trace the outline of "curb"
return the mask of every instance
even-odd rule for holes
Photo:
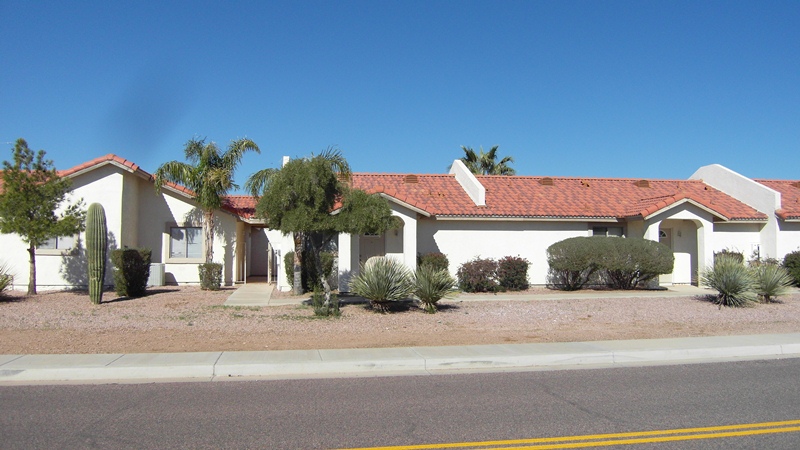
[[[143,381],[188,380],[217,380],[248,377],[277,379],[358,376],[416,375],[477,371],[526,370],[585,367],[606,367],[668,363],[710,362],[726,360],[784,357],[800,357],[800,333],[783,334],[610,341],[395,348],[175,353],[167,354],[29,355],[0,355],[0,383],[53,382]]]

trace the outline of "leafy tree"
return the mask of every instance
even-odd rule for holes
[[[279,170],[267,169],[251,176],[247,185],[253,195],[260,196],[256,209],[256,215],[264,219],[270,228],[279,230],[286,234],[293,233],[295,247],[294,258],[294,280],[293,289],[296,295],[302,293],[300,255],[305,246],[309,246],[319,277],[319,284],[324,288],[326,305],[330,304],[330,288],[321,266],[320,253],[338,233],[360,234],[384,232],[395,224],[388,204],[383,198],[350,188],[348,184],[351,172],[346,160],[338,150],[330,148],[320,154],[305,158],[291,160]]]
[[[58,216],[55,211],[62,205],[71,189],[71,183],[69,179],[59,177],[51,160],[45,159],[45,150],[35,152],[29,149],[25,139],[19,138],[12,152],[13,162],[4,161],[2,194],[0,192],[0,233],[17,233],[28,246],[30,270],[28,295],[36,295],[36,248],[44,244],[51,238],[73,235],[83,230],[85,217],[82,200],[62,208]]]
[[[462,146],[465,156],[460,159],[472,173],[480,175],[515,175],[516,171],[509,164],[514,162],[513,158],[509,156],[503,158],[497,163],[497,153],[499,146],[493,146],[488,152],[484,152],[482,146],[477,154],[471,147]]]
[[[205,262],[210,264],[213,260],[213,245],[214,211],[221,208],[224,198],[230,190],[239,188],[233,181],[234,173],[246,151],[261,152],[256,143],[248,139],[232,140],[224,154],[213,141],[207,144],[204,139],[191,139],[186,144],[184,149],[185,157],[189,163],[171,161],[163,164],[155,171],[155,182],[158,193],[166,182],[170,182],[182,185],[194,192],[194,197],[203,213],[203,221]]]

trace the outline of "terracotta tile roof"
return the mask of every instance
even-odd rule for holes
[[[430,175],[355,173],[352,178],[352,187],[372,193],[383,193],[432,215],[478,215],[483,207],[477,207],[463,189],[453,175],[442,175],[438,174]]]
[[[545,218],[562,219],[577,218],[602,219],[619,219],[638,216],[646,217],[669,206],[686,201],[695,203],[711,211],[725,220],[766,220],[766,216],[741,202],[697,180],[655,180],[588,178],[563,178],[512,176],[478,176],[477,178],[486,189],[486,206],[476,206],[467,195],[452,175],[416,175],[416,183],[405,182],[406,174],[354,174],[353,186],[372,192],[382,192],[436,216],[454,216],[496,218]]]
[[[622,219],[630,217],[647,217],[663,209],[682,202],[692,202],[710,211],[724,220],[767,220],[765,215],[698,180],[645,180],[629,179],[508,176],[477,176],[486,191],[486,206],[476,206],[452,174],[401,174],[355,173],[352,179],[353,186],[371,193],[381,193],[430,215],[445,217],[466,217],[485,218]],[[800,190],[793,181],[768,180],[756,180],[782,193],[783,207],[778,213],[788,218],[800,218]],[[109,154],[60,172],[61,176],[71,176],[104,164],[111,163],[136,173],[152,181],[154,177],[136,164],[113,154]],[[234,195],[225,198],[223,209],[246,220],[254,218],[256,201],[252,196]],[[169,188],[190,197],[194,197],[194,192],[180,185],[168,183]]]
[[[255,198],[251,196],[237,195],[231,195],[233,196],[228,196],[223,199],[223,209],[236,215],[237,215],[243,219],[253,219],[255,216],[255,208],[257,203]]]
[[[102,156],[65,170],[58,172],[59,176],[63,177],[72,175],[90,168],[108,163],[112,163],[126,168],[132,172],[139,172],[148,176],[151,177],[151,175],[143,170],[136,164],[113,154],[108,154],[103,156]]]
[[[781,193],[781,208],[776,211],[776,215],[783,220],[800,220],[800,181],[796,180],[778,180],[756,179],[755,181]]]

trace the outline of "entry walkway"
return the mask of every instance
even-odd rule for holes
[[[240,286],[228,297],[224,303],[227,306],[270,306],[271,295],[274,289],[274,284],[265,282],[250,282]]]

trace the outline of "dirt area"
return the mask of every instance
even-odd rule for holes
[[[536,300],[538,291],[529,292],[531,300],[499,301],[476,300],[472,301],[443,300],[439,314],[426,314],[413,303],[401,304],[391,314],[380,314],[367,309],[363,303],[346,303],[339,318],[315,318],[310,306],[230,307],[222,305],[233,288],[212,292],[202,291],[195,287],[167,287],[151,291],[148,296],[137,299],[115,298],[114,293],[106,293],[102,305],[92,305],[86,292],[50,292],[27,298],[13,291],[0,299],[0,354],[178,352],[459,345],[476,344],[575,341],[798,332],[800,328],[800,294],[781,297],[780,303],[758,304],[749,308],[719,308],[702,297],[650,298],[598,298],[575,300]]]

